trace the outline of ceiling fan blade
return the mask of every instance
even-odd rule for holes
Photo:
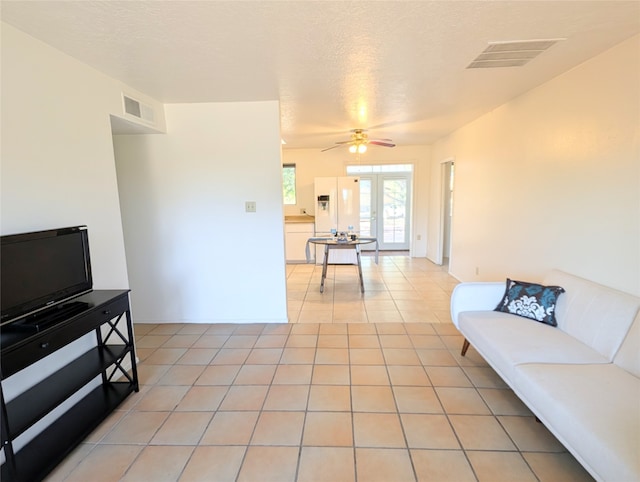
[[[369,142],[378,141],[389,142],[393,142],[393,140],[391,139],[380,138],[376,138],[374,139],[370,139]]]
[[[372,144],[387,147],[395,147],[395,144],[386,142],[374,141],[369,141],[369,144]]]
[[[350,141],[346,141],[336,142],[336,144],[340,145],[344,144],[348,144],[356,142],[353,140],[348,140]]]
[[[323,152],[336,148],[341,146],[339,145],[336,145],[329,147],[321,150],[321,152]]]

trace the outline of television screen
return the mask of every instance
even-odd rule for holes
[[[85,226],[74,227],[4,236],[1,238],[0,271],[1,324],[7,323],[60,303],[92,289],[92,280],[87,231]]]

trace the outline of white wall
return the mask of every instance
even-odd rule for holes
[[[165,105],[167,135],[114,136],[118,178],[133,303],[137,322],[287,322],[282,197],[281,153],[279,126],[279,102],[262,102]],[[256,201],[257,213],[245,213],[245,201]]]
[[[383,164],[414,164],[413,180],[414,184],[413,193],[412,233],[411,254],[415,257],[425,257],[427,248],[427,228],[428,198],[430,182],[430,174],[429,164],[431,157],[431,146],[398,146],[394,148],[380,148],[372,147],[360,157],[360,164],[366,165]],[[324,152],[319,149],[294,149],[284,148],[283,153],[283,163],[296,163],[296,181],[297,201],[296,205],[285,205],[285,215],[299,215],[302,208],[306,208],[308,214],[315,214],[314,187],[314,177],[333,176],[345,176],[348,163],[354,164],[355,157],[345,149],[335,149]]]
[[[1,103],[0,232],[6,234],[86,224],[88,229],[95,289],[129,288],[111,135],[110,115],[122,115],[121,93],[125,86],[4,23],[1,27]],[[90,334],[3,382],[4,395],[9,400],[58,369],[95,344],[95,336]],[[51,417],[38,424],[20,438],[18,448],[50,422]],[[56,410],[61,413],[78,400],[76,395]],[[158,120],[163,123],[161,106],[146,98],[157,110]]]
[[[153,106],[160,123],[164,123],[161,105],[91,68],[8,25],[2,23],[2,96],[1,233],[8,234],[43,229],[86,224],[88,228],[95,288],[128,288],[128,283],[111,134],[110,115],[122,115],[121,91],[127,90]]]
[[[640,150],[639,146],[640,66],[640,37],[636,36],[564,74],[496,109],[434,144],[432,170],[432,193],[430,215],[431,236],[436,237],[440,161],[454,157],[456,166],[451,274],[461,280],[502,279],[506,277],[538,279],[550,268],[558,268],[631,293],[640,294]],[[434,239],[430,239],[429,256],[433,255]]]
[[[109,80],[66,56],[3,24],[2,29],[2,160],[1,225],[3,234],[83,224],[88,224],[94,272],[96,286],[128,287],[118,203],[115,171],[110,136],[110,127],[106,99],[93,94],[107,89]]]

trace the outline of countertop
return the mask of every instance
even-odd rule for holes
[[[289,215],[284,218],[285,223],[314,223],[315,221],[315,217],[310,215]]]

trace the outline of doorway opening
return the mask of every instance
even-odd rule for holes
[[[347,166],[347,175],[360,176],[360,235],[374,237],[378,239],[380,251],[409,254],[411,235],[410,231],[413,166],[409,164],[392,164],[390,165]],[[373,250],[374,246],[366,245],[368,250]]]
[[[438,241],[438,247],[436,264],[443,265],[449,265],[451,254],[451,241],[453,210],[454,180],[455,166],[453,159],[447,159],[441,163],[441,192],[440,215],[440,233]]]

